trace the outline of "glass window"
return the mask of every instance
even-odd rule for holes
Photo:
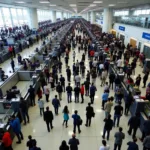
[[[28,24],[28,13],[26,9],[23,9],[23,13],[24,23],[27,24]]]
[[[18,25],[18,21],[16,9],[14,8],[12,8],[10,9],[12,17],[13,25],[16,26]]]
[[[146,10],[142,10],[141,13],[142,14],[146,14]]]
[[[19,24],[24,24],[24,18],[23,14],[22,9],[17,9],[17,13],[18,19]]]
[[[4,25],[3,16],[2,18],[1,8],[0,11],[0,27],[3,27]]]
[[[10,13],[9,8],[5,8],[3,7],[2,9],[4,17],[4,20],[6,27],[12,27],[12,25]]]

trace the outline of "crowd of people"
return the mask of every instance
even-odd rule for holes
[[[110,65],[110,60],[104,59],[103,52],[98,50],[95,43],[93,43],[80,23],[77,23],[60,46],[62,53],[61,57],[53,65],[51,71],[46,67],[40,75],[40,84],[41,86],[36,93],[33,86],[30,86],[28,91],[31,102],[31,106],[36,106],[36,94],[38,97],[38,105],[40,114],[43,118],[46,124],[48,132],[54,129],[53,122],[55,122],[55,118],[52,110],[47,106],[45,111],[45,104],[43,94],[45,95],[45,100],[48,104],[50,96],[50,91],[52,92],[56,91],[57,93],[51,101],[56,118],[58,116],[61,105],[61,101],[65,101],[62,96],[64,92],[68,98],[63,109],[63,116],[62,125],[68,128],[69,115],[70,111],[68,106],[73,100],[73,93],[74,95],[74,102],[82,104],[89,99],[90,101],[86,107],[86,116],[85,127],[91,127],[92,118],[94,118],[96,114],[94,107],[96,91],[97,93],[100,88],[104,88],[103,93],[99,93],[101,97],[102,110],[104,111],[105,117],[100,120],[104,121],[102,146],[100,146],[99,150],[111,150],[109,149],[119,150],[123,149],[122,145],[127,133],[124,133],[123,127],[120,127],[120,120],[123,115],[127,116],[131,105],[134,100],[130,91],[128,95],[124,95],[123,89],[120,78],[113,73],[109,71]],[[105,52],[110,53],[110,57],[120,71],[121,67],[129,84],[132,78],[131,75],[135,73],[137,62],[139,60],[142,67],[144,62],[144,54],[137,52],[138,50],[133,49],[131,45],[126,48],[122,42],[118,39],[114,38],[108,34],[104,33],[98,38],[100,40]],[[82,135],[81,127],[83,123],[82,117],[76,109],[71,116],[73,120],[73,131],[72,138],[67,142],[63,140],[58,150],[69,150],[69,145],[71,150],[78,150],[78,146],[81,142],[76,137],[76,129],[78,129],[78,133]],[[137,113],[129,119],[128,123],[129,127],[128,134],[132,136],[133,140],[128,142],[128,150],[139,150],[136,134],[137,130],[141,125],[140,114]],[[141,141],[143,142],[143,150],[150,150],[150,117],[144,122]],[[10,123],[18,139],[17,143],[21,143],[23,136],[18,118],[11,116]],[[28,108],[26,103],[22,98],[20,106],[23,116],[24,124],[31,122],[30,121],[28,113]],[[40,150],[40,148],[36,146],[36,139],[32,139],[32,135],[29,135],[29,141],[26,143],[30,150]],[[118,131],[114,135],[114,147],[109,146],[106,141],[109,141],[110,134],[115,127],[118,127]],[[142,80],[145,88],[148,78],[149,72],[147,69]],[[135,82],[133,80],[134,85],[140,86],[141,75],[138,75]],[[150,85],[147,86],[146,93],[146,98],[149,97],[150,91]],[[65,72],[62,71],[63,59],[64,58],[66,68]],[[101,80],[101,85],[96,88],[96,80]],[[81,52],[83,50],[81,60],[78,59],[77,54]],[[10,147],[6,150],[12,150],[11,143],[9,145],[5,145],[5,140],[4,143],[5,147]],[[111,89],[114,90],[114,96],[110,96]],[[73,65],[70,66],[69,59],[73,60]],[[89,66],[84,62],[87,58],[89,62]],[[125,102],[124,107],[122,106],[124,98]],[[74,88],[70,83],[75,83]],[[114,109],[114,113],[112,113],[112,109]],[[16,130],[16,126],[18,126],[18,130]],[[70,54],[72,50],[72,56]],[[73,76],[73,79],[70,77]]]

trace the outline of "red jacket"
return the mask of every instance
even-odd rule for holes
[[[80,91],[81,94],[84,95],[84,86],[81,86]]]
[[[90,56],[93,57],[95,52],[92,50],[90,52]]]
[[[4,145],[4,147],[8,147],[12,144],[12,140],[10,136],[10,133],[9,132],[5,132],[3,136],[2,141]]]

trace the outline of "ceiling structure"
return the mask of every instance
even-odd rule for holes
[[[39,9],[49,9],[61,11],[73,13],[86,13],[89,11],[94,11],[99,10],[105,8],[111,7],[116,9],[120,8],[124,8],[138,6],[149,4],[150,4],[150,0],[94,0],[96,1],[92,0],[4,0],[0,0],[0,3],[3,4],[19,6],[26,7],[31,7]]]

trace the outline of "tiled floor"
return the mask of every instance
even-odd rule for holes
[[[83,124],[81,127],[82,133],[80,134],[77,133],[77,137],[80,141],[80,143],[79,150],[98,150],[100,145],[101,145],[103,128],[104,124],[103,121],[104,117],[104,113],[101,109],[101,96],[103,92],[103,87],[100,87],[100,80],[98,77],[96,81],[97,90],[95,98],[95,102],[93,105],[94,109],[96,113],[95,118],[92,119],[92,123],[90,128],[89,126],[88,128],[84,126],[86,118],[85,113],[85,109],[90,99],[89,97],[85,97],[85,101],[84,104],[76,104],[73,102],[69,104],[67,102],[67,98],[66,93],[63,93],[63,99],[61,102],[61,106],[59,110],[59,115],[57,116],[54,115],[54,120],[53,122],[54,128],[50,133],[48,132],[47,131],[46,125],[43,119],[40,115],[39,109],[37,105],[34,107],[29,109],[30,121],[30,123],[26,125],[27,126],[22,125],[22,130],[24,135],[24,139],[20,145],[18,145],[15,143],[17,139],[15,137],[13,144],[13,148],[16,150],[25,150],[27,149],[26,144],[28,135],[32,135],[37,141],[39,148],[40,146],[42,150],[58,150],[62,140],[66,140],[68,143],[68,141],[71,137],[73,129],[73,121],[71,117],[72,113],[73,115],[74,110],[78,110],[79,114],[83,120]],[[132,138],[127,133],[128,128],[127,123],[130,116],[122,116],[121,119],[120,126],[123,127],[123,131],[125,134],[125,139],[123,142],[122,150],[126,150],[127,148],[127,142],[131,140]],[[63,116],[62,111],[65,105],[68,105],[68,106],[70,113],[70,117],[69,121],[68,128],[63,127],[62,124],[63,120]],[[119,130],[116,126],[111,132],[110,136],[110,140],[108,142],[111,148],[109,149],[111,150],[113,149],[114,139],[114,133]],[[54,97],[56,93],[56,91],[51,91],[50,94],[50,102],[48,103],[45,102],[45,107],[50,105],[50,109],[54,112],[51,102]],[[36,46],[35,46],[30,49],[26,51],[23,52],[22,56],[29,56],[28,52],[30,52],[34,50]],[[76,60],[78,59],[80,61],[83,52],[78,53],[77,47],[76,49]],[[72,51],[70,54],[69,64],[72,69],[73,60],[72,62]],[[85,63],[86,65],[86,70],[89,70],[87,54]],[[64,63],[63,66],[63,74],[66,78],[66,68]],[[136,75],[140,73],[142,69],[138,66],[136,70]],[[139,149],[142,150],[142,143],[138,140]],[[141,133],[138,129],[137,136],[138,138],[141,137]],[[71,81],[73,88],[74,86],[73,75],[71,79]],[[111,89],[110,94],[110,96],[114,96],[114,93]],[[4,68],[6,67],[8,63],[5,63]],[[144,91],[142,88],[142,94],[144,94],[145,89]],[[45,100],[45,96],[43,94],[43,100]],[[75,101],[74,100],[74,96],[72,96],[73,101]],[[83,78],[81,82],[85,81]],[[113,110],[111,114],[113,115]],[[62,60],[64,62],[63,57]],[[124,102],[123,105],[124,107]]]

